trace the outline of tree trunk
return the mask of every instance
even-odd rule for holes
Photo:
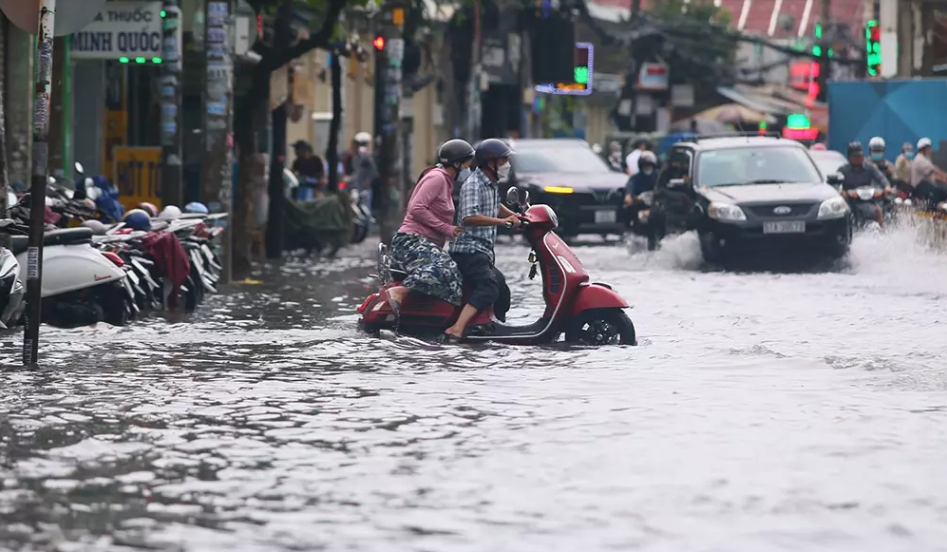
[[[266,235],[266,254],[269,259],[281,259],[284,245],[284,215],[286,199],[284,193],[283,172],[287,150],[287,114],[286,101],[272,111],[271,148],[270,170],[268,188],[270,202]],[[278,10],[275,26],[275,43],[274,48],[278,53],[289,49],[291,44],[292,0],[284,0]],[[269,86],[269,72],[265,76],[267,86]],[[277,71],[279,66],[271,68]]]
[[[337,53],[333,51],[330,62],[330,75],[332,91],[332,117],[326,153],[326,160],[328,167],[328,188],[331,193],[339,190],[338,160],[339,142],[339,134],[341,129],[343,112],[342,83],[342,73],[340,57]]]

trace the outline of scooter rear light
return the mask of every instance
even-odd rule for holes
[[[118,267],[124,267],[125,263],[117,254],[110,252],[103,252],[103,255],[111,261]]]
[[[375,298],[377,295],[376,293],[372,293],[359,307],[358,306],[357,313],[362,314],[368,306]]]

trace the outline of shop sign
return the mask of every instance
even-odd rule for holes
[[[120,194],[119,199],[126,209],[131,209],[143,202],[149,202],[161,207],[161,183],[162,149],[155,147],[115,147],[113,151],[114,165],[114,182],[118,188]]]
[[[162,21],[161,14],[162,4],[159,0],[146,2],[123,0],[108,2],[93,22],[72,36],[71,44],[72,50],[71,54],[74,59],[99,59],[112,60],[122,58],[142,58],[149,59],[162,57]]]

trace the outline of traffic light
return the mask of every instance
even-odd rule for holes
[[[535,86],[536,91],[543,93],[563,95],[591,95],[594,71],[593,66],[593,58],[594,48],[591,43],[575,43],[574,59],[571,82],[560,81],[552,83],[539,84]]]
[[[871,20],[867,22],[865,30],[866,44],[866,57],[867,71],[870,76],[876,76],[880,73],[881,59],[881,51],[880,44],[881,32],[877,20]]]
[[[385,46],[385,38],[380,35],[375,37],[372,43],[376,51],[383,51]]]

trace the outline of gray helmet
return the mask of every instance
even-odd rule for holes
[[[463,163],[473,158],[475,154],[474,148],[467,142],[461,139],[453,139],[444,143],[438,150],[438,162],[444,166],[451,167],[459,163]]]
[[[105,224],[98,220],[94,219],[90,219],[82,222],[81,226],[91,229],[94,235],[105,235],[107,232],[107,228]]]

